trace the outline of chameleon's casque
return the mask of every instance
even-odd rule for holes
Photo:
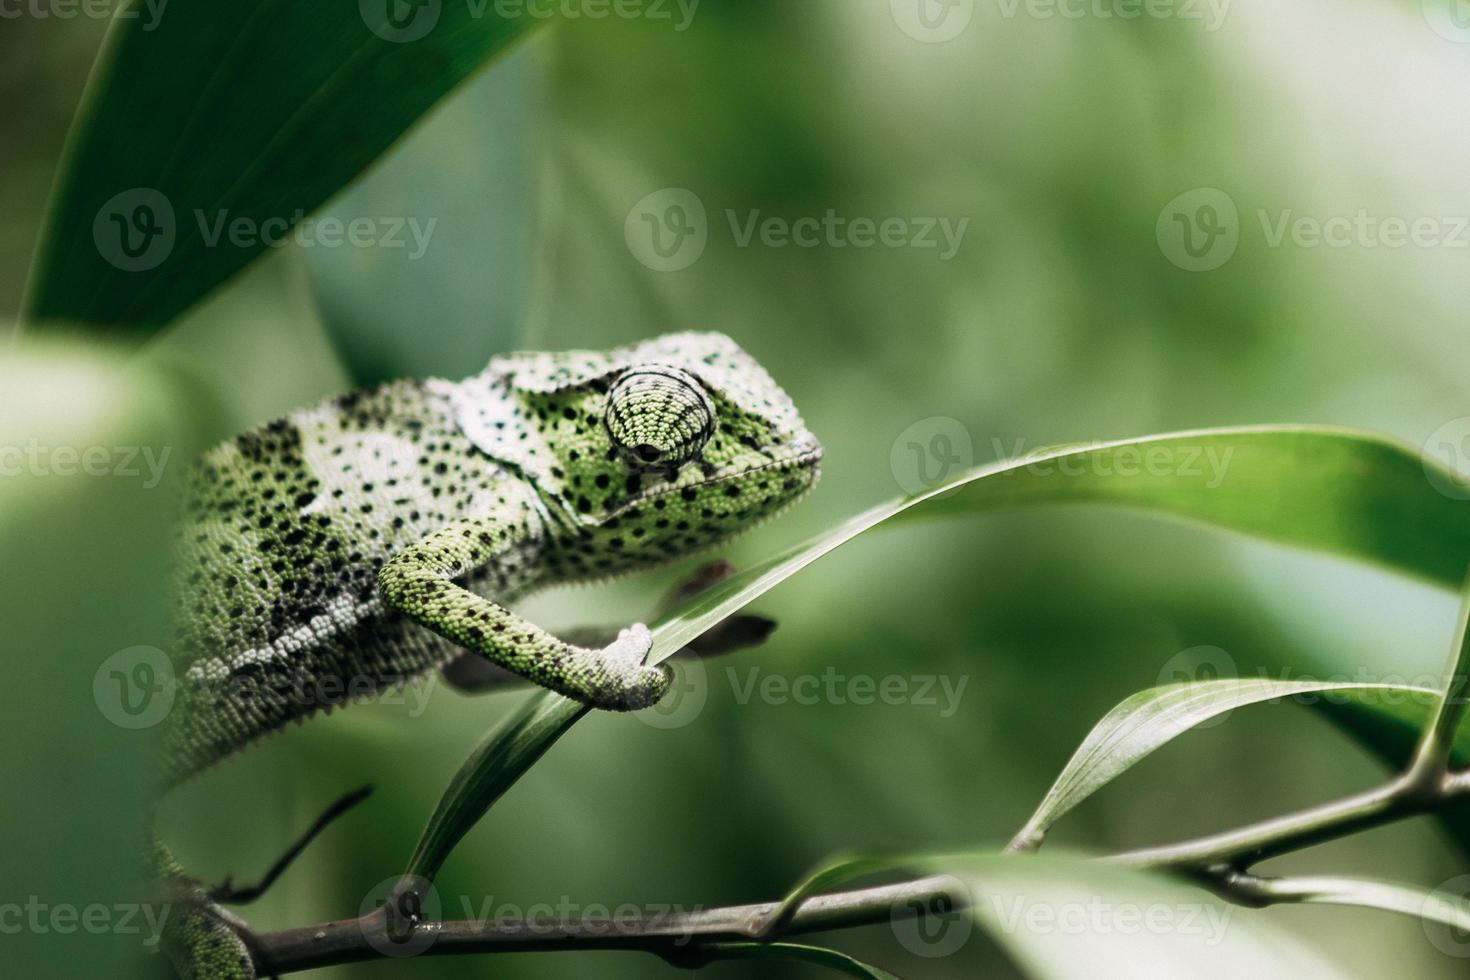
[[[732,536],[794,501],[816,481],[821,450],[790,400],[757,363],[723,335],[686,332],[606,352],[520,353],[495,358],[484,372],[462,381],[404,381],[330,400],[244,434],[210,451],[192,474],[180,539],[179,630],[181,689],[165,740],[164,780],[172,783],[289,721],[415,678],[468,648],[538,683],[602,707],[638,707],[656,700],[667,686],[667,669],[643,666],[649,633],[634,627],[603,651],[572,648],[502,606],[541,586],[600,578],[678,558]]]

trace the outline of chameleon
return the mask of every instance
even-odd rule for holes
[[[461,381],[413,378],[329,399],[243,433],[203,454],[186,481],[178,542],[176,699],[161,739],[159,783],[166,790],[289,723],[418,679],[463,657],[477,658],[594,708],[630,712],[658,703],[673,681],[670,666],[645,664],[653,635],[635,623],[601,647],[576,645],[515,614],[509,604],[548,586],[596,581],[670,562],[722,542],[786,509],[817,483],[823,451],[790,398],[754,359],[723,334],[686,331],[606,351],[521,352],[495,356],[483,371]],[[247,946],[229,913],[202,902],[187,913],[164,943],[181,975],[216,980],[254,976]],[[155,842],[154,875],[184,880],[165,847]]]

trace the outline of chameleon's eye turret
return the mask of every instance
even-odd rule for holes
[[[668,467],[675,468],[698,456],[714,432],[716,422],[713,404],[698,380],[682,370],[664,365],[645,365],[631,368],[620,376],[608,393],[605,422],[612,444],[629,464],[641,468]]]

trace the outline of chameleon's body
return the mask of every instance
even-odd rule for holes
[[[462,382],[406,381],[328,401],[242,435],[209,452],[194,472],[180,538],[180,691],[164,740],[162,781],[170,786],[294,719],[417,678],[468,649],[543,686],[599,707],[631,710],[655,703],[668,688],[668,669],[643,664],[651,637],[637,625],[601,651],[571,646],[510,612],[503,605],[543,586],[596,579],[669,561],[726,539],[788,505],[815,483],[821,451],[788,397],[748,355],[719,334],[677,334],[605,353],[515,354],[495,358],[485,371]],[[217,959],[221,930],[198,927],[179,937],[185,946],[205,944]],[[199,966],[192,971],[208,978],[250,975]]]

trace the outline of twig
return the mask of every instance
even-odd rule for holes
[[[572,950],[628,950],[648,952],[677,963],[699,962],[701,947],[716,943],[751,941],[780,903],[764,903],[596,922],[539,921],[522,917],[475,921],[426,921],[416,929],[412,942],[422,955],[443,955]],[[947,912],[963,905],[950,877],[942,875],[812,897],[789,919],[782,936],[881,923],[927,914],[931,908],[942,908]],[[380,910],[363,917],[263,934],[255,936],[256,966],[261,974],[287,974],[320,967],[390,957],[394,948],[386,933],[386,915]]]
[[[312,841],[320,833],[334,821],[370,796],[373,790],[371,786],[364,786],[340,798],[318,817],[313,823],[282,855],[268,870],[258,883],[252,886],[236,887],[228,877],[219,885],[210,890],[209,899],[220,904],[247,904],[260,898]]]

